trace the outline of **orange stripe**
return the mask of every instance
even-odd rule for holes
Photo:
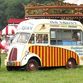
[[[57,56],[58,54],[57,58],[58,57],[57,59],[58,61],[57,67],[58,65],[59,67],[59,47],[57,52],[58,52]]]
[[[34,54],[34,46],[32,46],[32,51]]]
[[[79,60],[77,54],[76,56],[76,60],[77,64],[79,64]]]
[[[77,58],[77,53],[76,56],[76,60],[78,63]]]
[[[47,66],[49,66],[49,47],[47,47]]]
[[[57,65],[55,66],[58,66],[58,47],[57,50],[57,55],[56,53],[57,59],[56,57]]]
[[[75,60],[77,60],[77,64],[79,64],[79,57],[77,55],[77,59]]]
[[[61,49],[61,53],[60,54],[61,58],[59,59],[61,59],[60,66],[64,65],[62,63],[62,47]]]
[[[45,47],[45,64],[47,68],[47,47]]]
[[[36,48],[36,46],[34,46],[34,52],[36,55],[37,50],[35,50]]]
[[[49,61],[48,62],[50,67],[50,46],[48,52],[49,50],[49,53],[48,58],[49,56]]]
[[[31,48],[30,46],[29,51],[32,52],[32,47]]]
[[[33,54],[35,52],[34,49],[35,46],[33,46]]]
[[[76,58],[76,53],[72,52],[74,58]]]
[[[55,65],[55,46],[54,48],[54,67]]]
[[[66,49],[66,64],[67,62],[67,57],[68,59],[67,51]]]
[[[48,47],[46,47],[46,62],[48,68]]]
[[[61,59],[62,50],[61,52],[62,48],[59,48],[59,66],[61,66],[61,61],[62,57]]]
[[[42,61],[44,67],[44,47],[42,45],[42,53],[41,57],[42,55]]]
[[[37,46],[37,54],[40,58],[40,48],[41,47]]]
[[[60,58],[59,60],[60,57],[59,52],[59,47],[58,50],[58,67],[59,65]]]
[[[46,53],[45,49],[46,47],[44,45],[43,50],[43,56],[44,62],[44,66],[46,66],[46,62],[45,57],[46,56],[45,53]]]
[[[54,46],[53,48],[53,52],[52,50],[53,55],[53,59],[52,57],[53,63],[53,67],[54,65]]]
[[[50,46],[50,66],[52,66],[52,56],[51,53],[52,55],[51,48]]]
[[[70,52],[71,51],[67,50],[67,61],[68,63],[68,59],[70,58]]]
[[[35,47],[35,54],[37,54],[38,53],[37,46],[33,46]]]
[[[52,66],[52,59],[51,61],[52,55],[51,57],[52,52],[51,51],[51,46],[50,48],[50,66]]]
[[[50,49],[49,51],[50,47],[48,47],[48,66],[50,66]]]
[[[67,50],[63,49],[63,65],[65,65],[66,61],[66,51]]]
[[[67,50],[67,62],[70,57],[70,51]]]
[[[55,58],[54,63],[56,67],[58,63],[58,56],[57,58],[58,54],[58,48],[55,48]]]
[[[42,45],[40,48],[40,56],[42,63],[42,67],[43,65],[42,54]]]
[[[51,56],[50,54],[51,58],[51,66],[53,66],[53,47],[51,47]]]

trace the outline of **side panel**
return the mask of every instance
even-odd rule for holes
[[[65,66],[69,58],[73,58],[72,57],[76,60],[77,64],[79,64],[79,59],[78,55],[74,52],[63,48],[58,47],[46,46],[35,46],[37,45],[29,47],[29,51],[38,55],[40,58],[42,62],[41,61],[42,67],[47,67],[60,66]]]

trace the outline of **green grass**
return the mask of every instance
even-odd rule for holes
[[[83,83],[83,67],[82,66],[75,69],[71,69],[59,68],[46,70],[42,69],[44,70],[40,70],[35,72],[19,71],[10,71],[12,72],[7,71],[4,65],[4,60],[6,55],[3,54],[2,57],[2,64],[0,70],[0,83]]]

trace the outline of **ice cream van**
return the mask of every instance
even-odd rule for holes
[[[83,65],[83,26],[79,21],[65,20],[47,19],[31,19],[24,21],[19,24],[17,30],[16,34],[9,49],[7,57],[5,61],[5,64],[8,71],[12,70],[16,68],[24,68],[26,70],[31,70],[29,71],[37,70],[41,67],[56,67],[63,66],[67,68],[74,68],[78,65]]]

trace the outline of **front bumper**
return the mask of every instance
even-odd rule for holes
[[[21,66],[20,63],[21,62],[15,61],[8,61],[6,65],[7,66]]]

